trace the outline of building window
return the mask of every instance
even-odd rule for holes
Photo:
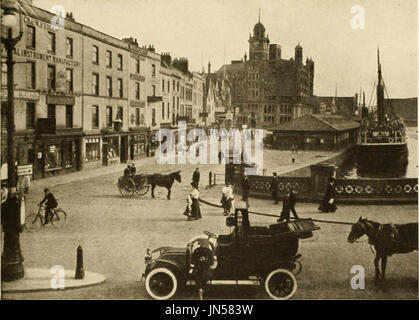
[[[137,126],[140,125],[140,108],[136,108],[135,111],[135,122]]]
[[[170,91],[170,80],[167,81],[167,87],[169,93]]]
[[[111,68],[112,68],[112,52],[108,50],[107,52],[106,50],[106,67]]]
[[[166,80],[162,79],[162,92],[164,92],[165,88],[165,81]]]
[[[55,54],[56,50],[56,38],[55,33],[49,32],[48,32],[48,51],[51,53]]]
[[[122,99],[123,95],[123,81],[122,79],[118,79],[118,89],[119,97],[121,97]]]
[[[135,60],[136,72],[136,73],[140,73],[140,61],[141,60],[137,59]]]
[[[123,58],[122,54],[118,54],[118,63],[117,68],[118,70],[122,70],[123,68]]]
[[[66,69],[66,88],[68,93],[74,92],[73,91],[73,70],[71,69]]]
[[[106,90],[108,96],[112,97],[112,78],[110,77],[106,77],[106,88],[107,92]]]
[[[56,116],[56,105],[54,104],[48,104],[47,107],[47,118],[49,118],[54,119]]]
[[[92,128],[98,128],[99,126],[99,106],[92,106]]]
[[[86,160],[99,160],[100,158],[100,139],[98,138],[88,138],[90,139],[86,139]]]
[[[112,114],[112,106],[107,106],[106,109],[106,126],[108,127],[112,127],[112,123],[113,119]]]
[[[27,88],[31,89],[35,89],[36,87],[36,63],[33,61],[28,61],[26,65],[27,73]]]
[[[53,91],[55,91],[56,87],[56,70],[55,66],[51,65],[48,65],[47,76],[47,86],[48,90]]]
[[[152,76],[156,76],[156,68],[155,64],[152,64]]]
[[[71,38],[66,38],[66,53],[67,57],[73,57],[73,39]]]
[[[93,73],[92,76],[92,94],[98,95],[99,93],[99,75],[95,73]]]
[[[153,96],[157,95],[156,94],[156,86],[154,85],[152,85],[152,88]]]
[[[35,49],[36,47],[36,34],[35,27],[31,26],[27,26],[27,48]]]
[[[173,91],[175,91],[176,87],[175,88],[176,84],[174,79],[172,82],[173,87]]]
[[[154,107],[152,110],[152,126],[155,126],[156,124],[156,111]]]
[[[72,128],[73,126],[73,106],[71,105],[66,105],[66,115],[65,122],[66,128]]]
[[[135,97],[138,101],[140,98],[140,83],[138,82],[136,82],[135,93]]]
[[[99,64],[99,50],[98,46],[94,45],[92,47],[92,63],[97,64]]]
[[[177,92],[179,92],[179,87],[180,89],[179,85],[179,82],[177,82]]]
[[[34,129],[35,125],[35,103],[33,102],[27,102],[26,105],[26,128],[29,129]]]
[[[164,119],[165,111],[165,105],[163,101],[162,103],[162,119]]]
[[[117,115],[117,119],[121,119],[119,120],[123,121],[123,108],[124,107],[120,106],[119,105]]]

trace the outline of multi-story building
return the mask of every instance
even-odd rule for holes
[[[29,5],[24,5],[28,15],[19,14],[22,24],[23,37],[16,45],[14,53],[14,84],[15,88],[14,96],[17,156],[18,165],[32,164],[34,177],[40,177],[55,174],[59,171],[70,171],[82,169],[83,161],[81,156],[83,116],[82,108],[83,102],[83,45],[82,26],[66,19],[65,29],[55,29],[49,22],[53,15]],[[7,163],[7,121],[6,117],[7,103],[7,67],[2,59],[2,101],[1,105],[2,113],[2,164]],[[2,46],[2,58],[6,53]]]
[[[126,38],[121,40],[76,22],[72,13],[68,13],[62,25],[55,26],[54,14],[22,1],[19,14],[22,24],[23,37],[18,43],[14,52],[15,112],[17,159],[18,165],[32,165],[34,177],[38,178],[65,172],[115,164],[154,154],[156,131],[162,127],[176,128],[178,120],[185,119],[191,128],[201,124],[200,118],[203,114],[204,98],[204,76],[189,72],[187,58],[171,60],[170,56],[157,54],[153,46],[140,47],[136,39]],[[6,53],[2,45],[2,82],[1,86],[2,137],[2,172],[6,172],[3,167],[7,165],[7,68],[4,62]]]
[[[312,112],[314,103],[313,96],[314,62],[309,58],[303,64],[303,48],[298,44],[295,48],[295,57],[287,60],[281,58],[281,46],[276,44],[270,44],[270,40],[265,34],[265,27],[259,22],[254,26],[253,33],[249,38],[249,60],[246,53],[243,60],[233,61],[219,69],[217,73],[219,77],[224,75],[231,84],[231,99],[233,110],[238,108],[239,114],[236,119],[238,124],[245,124],[251,127],[266,127],[277,126],[290,120]]]

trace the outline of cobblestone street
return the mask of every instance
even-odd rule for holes
[[[50,185],[60,204],[68,213],[68,222],[64,229],[45,228],[35,233],[24,232],[20,238],[26,267],[35,268],[49,268],[60,264],[66,269],[74,269],[76,264],[76,250],[79,243],[84,249],[84,266],[86,270],[106,275],[107,279],[102,285],[80,289],[31,293],[4,294],[3,298],[20,299],[149,299],[139,280],[144,268],[144,255],[147,245],[153,248],[166,245],[185,246],[188,240],[206,230],[219,234],[229,233],[220,209],[201,204],[203,220],[187,222],[182,214],[185,206],[185,198],[190,189],[191,176],[195,166],[164,165],[161,169],[154,164],[154,157],[137,161],[137,172],[146,173],[182,170],[182,184],[175,182],[172,191],[172,200],[166,200],[166,189],[156,187],[156,199],[152,200],[150,194],[129,198],[122,198],[115,184],[121,172],[113,168],[103,175],[99,173],[87,175],[85,179],[71,175],[35,181],[28,197],[27,213],[33,212],[42,196],[42,187]],[[417,298],[418,252],[390,257],[388,264],[385,291],[374,286],[373,255],[367,242],[348,244],[347,239],[350,228],[344,225],[320,224],[322,230],[316,231],[313,238],[300,241],[299,251],[302,255],[303,271],[298,277],[298,290],[294,299],[361,298],[387,299],[392,298]],[[359,206],[341,205],[335,214],[317,214],[317,205],[312,203],[297,203],[297,211],[301,217],[354,222],[361,215],[380,222],[400,223],[417,221],[417,205],[391,206]],[[268,298],[261,287],[218,287],[209,289],[207,298],[241,299]],[[352,265],[363,265],[366,272],[366,289],[355,291],[350,288],[351,270]],[[271,201],[251,199],[250,203],[252,211],[280,214],[280,206],[273,205]],[[201,191],[207,183],[209,171],[223,173],[222,165],[201,166]],[[202,191],[202,198],[218,204],[221,188],[215,187],[209,191]],[[274,218],[250,215],[251,223],[265,225],[275,222]],[[197,294],[191,288],[176,297],[184,299],[197,299]]]

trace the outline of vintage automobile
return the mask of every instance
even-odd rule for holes
[[[287,222],[283,221],[267,226],[250,226],[248,211],[245,202],[237,202],[234,215],[226,217],[226,225],[231,228],[229,234],[217,236],[209,231],[204,231],[205,236],[201,235],[191,239],[185,248],[163,247],[153,250],[147,249],[145,260],[145,271],[142,277],[147,292],[152,298],[161,300],[172,298],[178,290],[188,285],[196,285],[199,281],[197,267],[203,261],[207,262],[207,271],[206,285],[229,284],[246,285],[250,284],[257,285],[262,284],[268,296],[274,299],[289,299],[294,295],[297,289],[297,281],[295,276],[301,272],[302,266],[299,260],[302,254],[297,254],[300,239],[308,238],[313,236],[313,231],[321,229],[309,219],[303,219]]]

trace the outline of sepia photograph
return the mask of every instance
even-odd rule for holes
[[[161,316],[214,317],[225,315],[255,316],[256,300],[419,300],[418,264],[418,2],[412,0],[1,0],[1,300],[169,300]],[[195,300],[222,300],[224,304],[190,307]]]

